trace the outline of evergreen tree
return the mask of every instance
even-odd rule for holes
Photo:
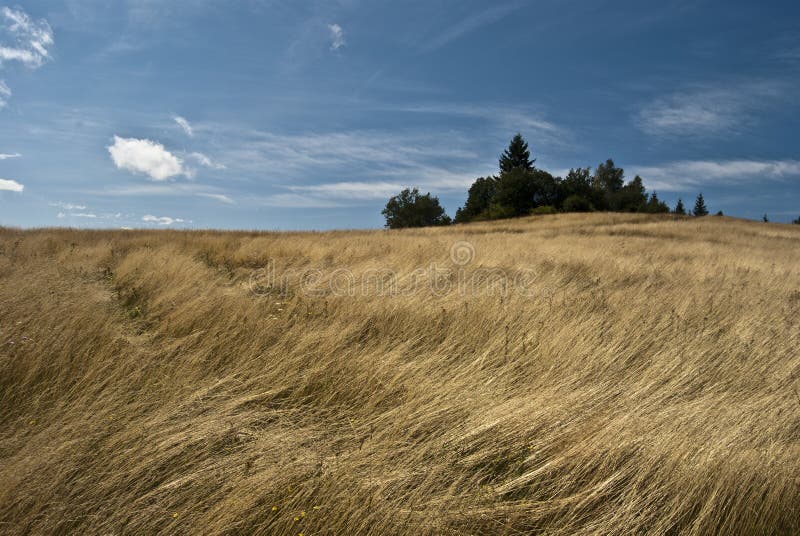
[[[455,220],[458,223],[462,223],[472,221],[479,217],[487,211],[495,194],[496,190],[497,178],[491,177],[481,177],[476,180],[469,189],[468,193],[468,197],[463,207],[457,210]]]
[[[764,223],[768,223],[769,221],[767,214],[765,213],[763,217],[763,221]]]
[[[673,212],[675,214],[681,215],[685,215],[686,213],[683,203],[681,198],[679,198],[677,203]]]
[[[798,219],[793,220],[792,224],[796,224],[800,225],[800,217],[796,218]]]
[[[656,192],[653,192],[650,197],[647,203],[645,208],[645,212],[650,213],[669,213],[669,208],[665,203],[658,199]]]
[[[706,206],[704,200],[702,193],[699,193],[694,206],[693,213],[694,216],[708,216],[708,211]]]
[[[418,189],[414,188],[413,190],[405,189],[396,196],[391,198],[382,212],[386,220],[386,227],[391,229],[444,225],[451,223],[450,219],[446,214],[437,197],[433,197],[430,193],[421,196]]]
[[[533,169],[536,159],[531,160],[527,142],[523,138],[519,132],[511,141],[508,148],[504,151],[499,160],[499,165],[501,173],[505,173],[517,168],[521,168],[528,171]]]

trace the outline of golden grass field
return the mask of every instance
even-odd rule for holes
[[[418,230],[305,233],[31,230],[0,229],[0,534],[516,534],[800,534],[800,227],[722,219],[592,213]],[[396,274],[397,291],[347,283],[369,281],[377,269]],[[525,273],[524,286],[499,282],[501,274]],[[269,286],[269,265],[287,284]]]

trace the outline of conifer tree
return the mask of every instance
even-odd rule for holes
[[[708,211],[706,206],[704,200],[702,193],[700,193],[697,198],[694,206],[693,213],[694,216],[708,216]]]
[[[679,198],[674,210],[674,214],[683,215],[687,214],[686,213],[683,203],[681,198]]]
[[[534,169],[535,158],[531,160],[528,145],[519,132],[511,141],[508,148],[502,154],[499,161],[499,165],[501,173],[505,173],[517,168],[521,168],[527,171]]]

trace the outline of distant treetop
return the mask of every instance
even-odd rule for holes
[[[509,172],[514,169],[521,168],[525,170],[533,170],[536,159],[531,159],[528,144],[523,138],[521,134],[517,133],[511,141],[508,148],[502,154],[499,161],[499,165],[501,173]]]

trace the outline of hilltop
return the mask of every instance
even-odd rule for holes
[[[3,533],[206,534],[633,534],[800,533],[800,323],[800,227],[715,218],[610,213],[558,215],[424,229],[295,233],[154,231],[0,230],[0,529]]]

